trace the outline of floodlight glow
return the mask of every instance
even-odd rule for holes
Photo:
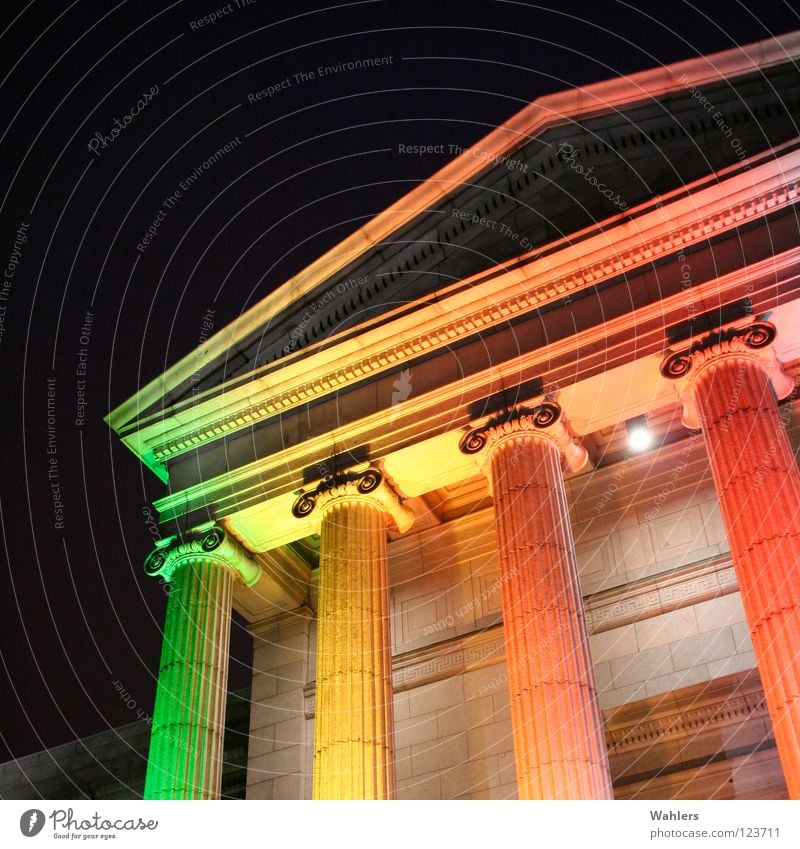
[[[626,425],[628,434],[627,443],[629,448],[634,452],[639,453],[644,451],[651,447],[653,443],[653,435],[648,426],[645,417],[641,416],[634,419],[629,420]]]

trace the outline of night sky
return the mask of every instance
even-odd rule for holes
[[[165,598],[159,583],[145,577],[141,566],[155,539],[148,504],[165,493],[163,485],[132,456],[102,420],[104,415],[199,344],[209,310],[218,330],[447,162],[449,154],[400,154],[398,145],[471,145],[538,96],[799,29],[798,14],[785,2],[637,3],[411,2],[379,0],[334,5],[263,2],[81,2],[34,2],[12,9],[15,18],[2,24],[3,116],[0,344],[2,367],[2,564],[0,635],[3,665],[0,762],[137,719],[121,701],[115,680],[146,710],[152,710]],[[238,619],[234,626],[231,687],[249,684],[249,640]],[[380,56],[380,66],[349,71],[336,65]],[[196,177],[154,225],[163,203],[194,173]],[[205,170],[199,166],[228,143],[231,150]]]

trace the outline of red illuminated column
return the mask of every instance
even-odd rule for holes
[[[756,322],[745,327],[715,331],[686,350],[670,354],[660,366],[663,376],[678,380],[684,407],[684,423],[691,428],[702,427],[752,641],[790,797],[800,799],[800,475],[775,399],[786,397],[792,392],[792,380],[781,371],[771,348],[776,328],[767,322]]]
[[[582,466],[586,458],[584,449],[573,442],[563,423],[560,407],[547,401],[531,409],[517,408],[464,435],[460,447],[467,454],[482,453],[491,482],[498,539],[499,566],[512,724],[519,797],[523,799],[613,799],[603,726],[597,699],[561,465],[562,454],[573,469]]]
[[[376,469],[339,475],[323,483],[316,492],[300,495],[292,510],[298,518],[314,512],[319,524],[320,549],[313,791],[313,799],[389,799],[395,796],[395,780],[389,584],[386,533],[390,520],[403,532],[411,526],[413,513],[403,506]]]

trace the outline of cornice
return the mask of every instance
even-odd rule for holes
[[[537,252],[525,266],[501,273],[486,282],[484,272],[465,287],[466,292],[421,309],[409,320],[397,320],[365,334],[359,345],[344,345],[349,354],[327,369],[325,365],[336,353],[336,348],[309,356],[305,361],[285,367],[190,408],[195,419],[217,412],[199,427],[187,428],[185,422],[165,433],[163,422],[143,429],[131,440],[139,444],[133,450],[162,463],[198,446],[324,396],[354,382],[400,367],[426,353],[440,350],[480,332],[486,332],[578,292],[700,244],[777,209],[796,202],[800,194],[800,152],[792,152],[777,160],[757,167],[697,193],[649,211],[629,223],[619,223],[577,247],[568,247],[544,260]],[[576,266],[575,258],[593,253],[593,260]],[[230,411],[219,417],[220,399]],[[394,333],[398,340],[387,346],[384,340]],[[563,268],[561,273],[551,274],[554,266]],[[649,238],[641,238],[642,231],[653,233]],[[407,333],[423,325],[425,330]],[[452,317],[442,322],[442,314]]]
[[[768,717],[764,692],[760,688],[749,692],[733,693],[717,701],[684,710],[677,710],[650,720],[635,719],[629,726],[605,731],[610,756],[642,749],[649,749],[663,741],[689,737],[696,739],[699,734],[735,724],[741,726],[749,720]]]

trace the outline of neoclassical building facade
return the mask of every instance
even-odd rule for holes
[[[796,462],[800,323],[800,231],[796,212],[800,183],[800,34],[539,98],[112,411],[106,419],[125,444],[168,486],[157,507],[164,537],[144,565],[149,575],[171,582],[144,794],[148,798],[214,798],[220,795],[231,610],[245,616],[255,642],[246,795],[253,799],[472,798],[800,798],[800,473]]]

